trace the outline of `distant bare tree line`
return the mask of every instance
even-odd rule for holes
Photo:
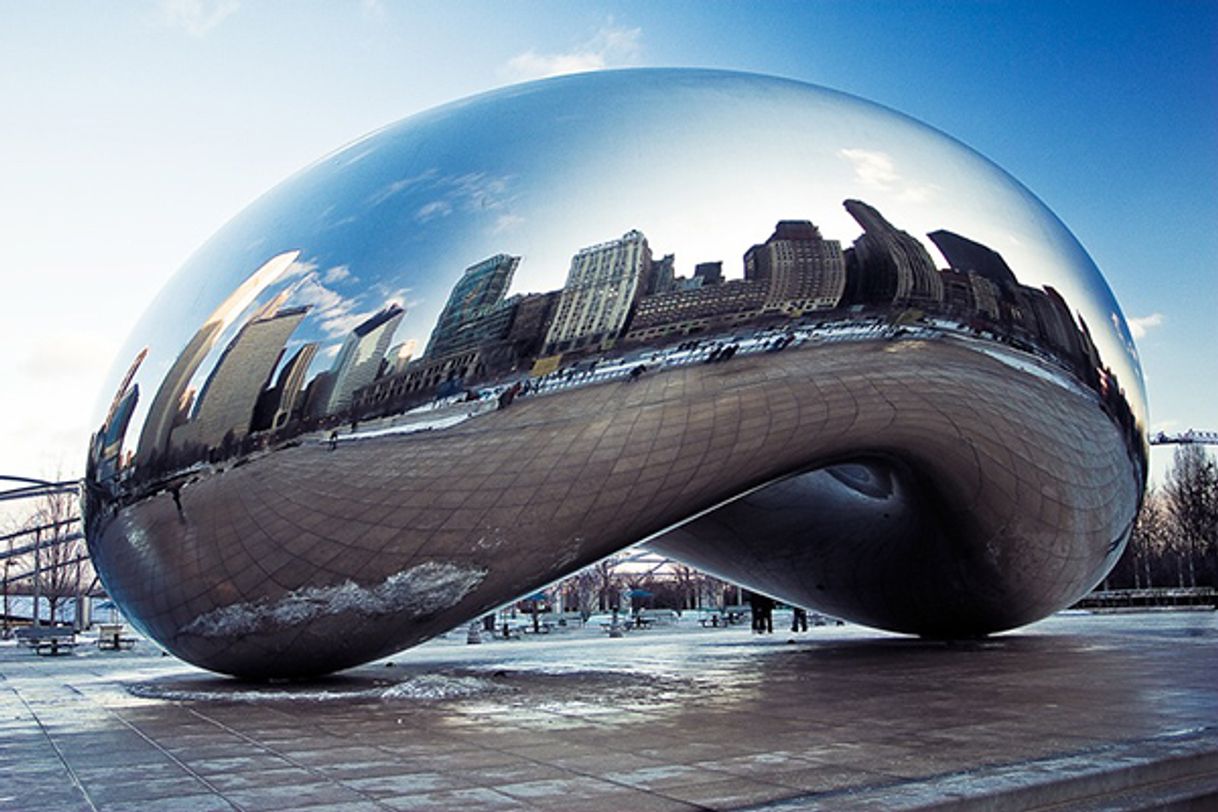
[[[1175,452],[1172,466],[1162,486],[1150,490],[1147,494],[1124,554],[1104,583],[1105,588],[1116,589],[1159,587],[1218,587],[1218,465],[1202,445],[1180,445]]]
[[[48,611],[41,619],[53,624],[61,619],[65,603],[91,591],[95,585],[95,575],[87,558],[86,544],[80,539],[64,540],[79,530],[77,522],[79,511],[76,494],[60,492],[42,495],[31,500],[32,508],[24,519],[12,522],[5,529],[4,552],[9,553],[24,547],[38,545],[38,552],[4,558],[0,584],[3,600],[3,622],[6,630],[13,618],[13,596],[18,593],[25,597],[37,592]],[[18,578],[36,569],[40,572],[35,583],[33,577]]]

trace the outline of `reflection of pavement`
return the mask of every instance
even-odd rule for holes
[[[985,643],[943,646],[839,627],[757,638],[745,630],[701,629],[688,614],[675,631],[648,630],[613,641],[596,630],[552,635],[541,640],[465,646],[463,633],[362,668],[317,683],[251,686],[198,671],[141,643],[136,652],[79,654],[49,661],[12,647],[0,648],[0,704],[5,746],[0,749],[0,809],[354,810],[667,810],[726,809],[773,802],[792,809],[912,808],[968,800],[988,809],[1137,808],[1218,789],[1218,615],[1209,612],[1057,617]]]
[[[1095,403],[1038,378],[1017,376],[993,358],[944,342],[902,341],[798,348],[644,375],[638,382],[614,382],[523,400],[445,429],[386,436],[329,448],[313,443],[280,450],[182,488],[180,513],[165,493],[122,510],[95,551],[109,573],[108,588],[180,655],[216,668],[265,674],[270,667],[300,673],[338,669],[416,642],[758,485],[814,465],[868,453],[897,453],[938,489],[956,520],[974,533],[973,545],[988,573],[1002,579],[1000,599],[1051,608],[1090,587],[1112,542],[1130,521],[1136,485],[1118,432]]]

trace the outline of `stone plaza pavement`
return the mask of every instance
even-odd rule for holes
[[[331,678],[307,683],[253,684],[217,677],[165,656],[144,640],[131,652],[100,652],[83,645],[71,656],[41,657],[9,645],[0,648],[0,810],[175,810],[476,810],[909,809],[913,808],[1048,809],[1218,808],[1218,618],[1213,611],[1114,615],[1062,614],[1014,633],[972,643],[929,643],[848,626],[754,637],[746,628],[703,629],[688,615],[678,627],[634,631],[612,640],[598,627],[468,646],[463,632]]]

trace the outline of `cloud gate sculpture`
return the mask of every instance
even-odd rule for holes
[[[89,551],[106,588],[134,624],[177,656],[208,669],[246,677],[294,677],[343,669],[413,645],[637,542],[757,591],[876,627],[929,636],[974,636],[1029,623],[1069,604],[1096,584],[1119,557],[1141,498],[1146,473],[1145,401],[1135,348],[1115,300],[1081,245],[1032,194],[985,159],[925,125],[849,96],[791,81],[721,71],[639,70],[556,78],[467,98],[391,125],[320,160],[267,193],[207,242],[169,283],[132,333],[99,405],[83,494]]]

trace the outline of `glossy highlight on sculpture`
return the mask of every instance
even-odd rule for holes
[[[1085,251],[1046,207],[999,168],[942,134],[882,107],[807,84],[747,74],[689,70],[632,70],[559,77],[460,100],[384,128],[320,160],[267,193],[207,242],[169,283],[131,334],[100,403],[83,493],[87,542],[102,583],[135,625],[179,657],[208,669],[251,678],[317,675],[365,662],[423,641],[641,540],[672,557],[777,598],[878,627],[927,636],[973,636],[1020,626],[1068,605],[1099,581],[1122,552],[1146,482],[1145,400],[1136,352],[1117,303]]]

